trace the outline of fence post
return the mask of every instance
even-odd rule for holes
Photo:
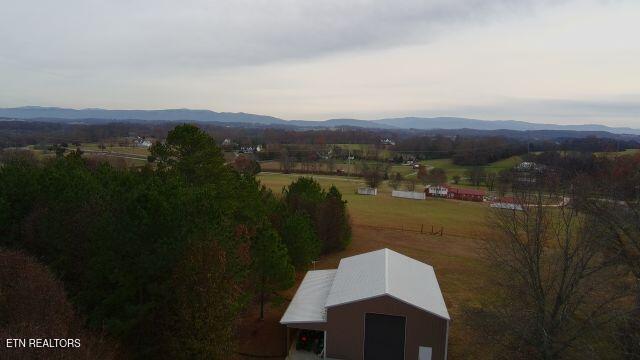
[[[423,231],[424,224],[421,224],[421,228],[420,232],[422,235]]]

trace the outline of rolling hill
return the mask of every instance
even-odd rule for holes
[[[484,130],[533,131],[562,131],[605,132],[620,134],[640,135],[640,130],[626,127],[611,127],[596,124],[574,125],[542,124],[511,120],[501,120],[493,121],[454,117],[434,117],[430,118],[416,117],[388,118],[373,120],[347,119],[331,119],[322,121],[286,120],[272,116],[244,113],[217,112],[209,110],[175,109],[155,110],[128,110],[86,109],[75,109],[52,107],[27,106],[12,108],[0,108],[0,117],[12,119],[35,119],[51,121],[79,122],[120,121],[186,121],[232,123],[308,127],[324,128],[349,126],[367,128],[410,129],[429,130],[440,129],[444,130],[461,129]]]

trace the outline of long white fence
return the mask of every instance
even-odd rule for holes
[[[491,208],[502,209],[511,210],[522,211],[524,210],[522,206],[522,205],[514,203],[513,203],[494,202],[496,203],[491,203],[490,206]]]
[[[420,200],[424,200],[426,199],[426,195],[424,192],[404,191],[397,190],[393,190],[392,192],[392,196],[395,197],[403,198]]]

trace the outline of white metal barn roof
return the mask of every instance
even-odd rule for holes
[[[450,319],[433,267],[388,249],[384,249],[342,259],[337,270],[329,270],[309,271],[305,277],[283,317],[280,323],[326,322],[326,308],[368,299],[380,296],[387,295],[431,313],[446,320]]]
[[[326,309],[325,304],[337,270],[318,270],[308,272],[302,282],[288,307],[280,322],[284,323],[326,322]]]
[[[433,267],[388,249],[375,251],[342,259],[325,305],[330,307],[371,298],[383,295],[387,295],[448,320],[450,319]]]

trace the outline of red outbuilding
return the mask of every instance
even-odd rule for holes
[[[485,191],[481,190],[470,189],[462,188],[448,188],[448,197],[453,198],[459,200],[480,202],[484,201]]]

